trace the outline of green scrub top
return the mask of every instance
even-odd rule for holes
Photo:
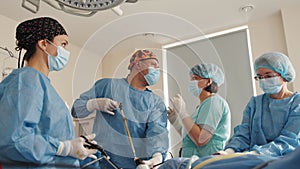
[[[226,141],[229,139],[230,135],[231,127],[230,110],[228,105],[226,101],[219,95],[216,94],[206,99],[198,106],[196,110],[191,117],[194,122],[203,129],[207,130],[213,135],[208,143],[200,147],[196,145],[184,130],[183,136],[182,151],[182,157],[191,157],[192,155],[196,155],[200,157],[211,155],[216,152],[224,149]]]

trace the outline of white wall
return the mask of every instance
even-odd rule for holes
[[[296,71],[296,78],[293,84],[294,91],[300,91],[300,79],[299,75],[300,71],[300,52],[299,48],[300,42],[300,24],[298,20],[299,20],[300,16],[300,6],[292,6],[294,7],[284,8],[282,11],[282,16],[286,41],[287,47],[287,53],[291,60]]]
[[[6,47],[8,49],[13,52],[14,55],[17,56],[17,52],[15,52],[14,48],[16,47],[15,42],[15,29],[17,22],[8,18],[4,16],[0,15],[0,23],[1,27],[0,36],[0,46],[4,48]],[[4,67],[10,67],[17,68],[17,59],[11,58],[9,58],[8,52],[4,51],[5,50],[0,49],[0,82],[2,79],[2,71]]]
[[[251,42],[252,49],[253,61],[258,57],[264,53],[268,52],[275,51],[281,52],[288,55],[287,50],[286,44],[285,33],[283,28],[283,24],[282,17],[280,12],[278,12],[273,15],[264,19],[258,21],[252,22],[248,24],[250,32]],[[256,83],[257,87],[257,94],[261,94],[262,90],[258,87],[258,83]],[[293,90],[292,84],[289,84],[289,89]],[[297,63],[293,63],[294,65]],[[295,19],[294,22],[296,21]]]

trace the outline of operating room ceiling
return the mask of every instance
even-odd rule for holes
[[[22,21],[25,19],[40,16],[52,16],[60,20],[67,29],[70,35],[72,43],[78,46],[83,46],[88,39],[98,30],[102,27],[114,21],[131,15],[149,12],[162,13],[181,18],[194,25],[199,28],[203,32],[210,32],[242,25],[248,22],[265,18],[279,12],[281,8],[298,5],[300,5],[300,0],[140,0],[136,3],[124,3],[120,6],[123,13],[122,17],[117,15],[109,9],[98,12],[92,16],[88,17],[83,17],[70,14],[64,12],[56,9],[41,1],[39,11],[35,14],[29,11],[21,6],[21,0],[2,0],[0,7],[0,15],[2,15],[17,21]],[[162,44],[170,43],[173,40],[168,37],[150,35],[152,38],[153,43]],[[240,10],[241,7],[250,4],[254,6],[254,10],[248,13],[245,13]],[[149,40],[149,34],[143,34],[142,36],[148,36]],[[153,25],[153,27],[158,27],[161,25]],[[181,37],[185,39],[190,37]],[[138,26],[139,23],[134,23]]]

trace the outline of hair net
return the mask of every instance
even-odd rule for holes
[[[280,74],[282,78],[283,78],[289,82],[293,81],[295,78],[296,74],[294,68],[291,63],[288,57],[285,55],[279,52],[269,52],[271,53],[266,53],[262,55],[255,60],[254,67],[256,74],[259,67],[260,68],[267,68],[272,70]]]
[[[54,19],[47,17],[39,17],[41,18],[37,18],[25,21],[19,24],[16,29],[16,34],[17,44],[18,48],[23,48],[27,50],[39,40],[44,39],[52,40],[55,36],[60,35],[67,35],[66,31],[60,23]]]
[[[209,64],[203,63],[205,64],[198,64],[191,68],[190,73],[190,75],[194,74],[199,76],[203,78],[210,78],[219,86],[223,84],[224,82],[224,75],[222,71],[217,65],[213,64]]]
[[[151,59],[156,59],[158,62],[158,59],[156,55],[151,51],[147,50],[137,50],[132,56],[130,60],[130,65],[129,63],[128,69],[131,70],[131,69],[135,63],[142,60]]]

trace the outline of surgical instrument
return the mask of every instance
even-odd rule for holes
[[[100,151],[104,156],[108,157],[107,153],[105,151],[102,147],[94,143],[93,143],[86,138],[85,136],[81,135],[80,137],[84,138],[86,145],[83,146],[90,149],[96,149]]]
[[[130,134],[129,128],[125,117],[124,111],[122,105],[122,103],[120,103],[119,108],[121,112],[122,117],[126,132],[127,136],[128,139],[130,144],[131,148],[132,151],[134,156],[134,160],[137,166],[140,164],[144,164],[143,163],[142,161],[144,160],[139,159],[136,155],[135,149],[133,143],[132,138]]]
[[[95,149],[99,150],[102,154],[103,156],[100,158],[94,160],[86,164],[82,167],[81,168],[81,169],[85,168],[94,163],[101,160],[101,159],[105,159],[114,169],[122,169],[120,168],[110,160],[110,158],[104,149],[100,146],[88,140],[89,139],[82,135],[79,137],[82,137],[85,141],[86,145],[83,146],[90,149]]]

